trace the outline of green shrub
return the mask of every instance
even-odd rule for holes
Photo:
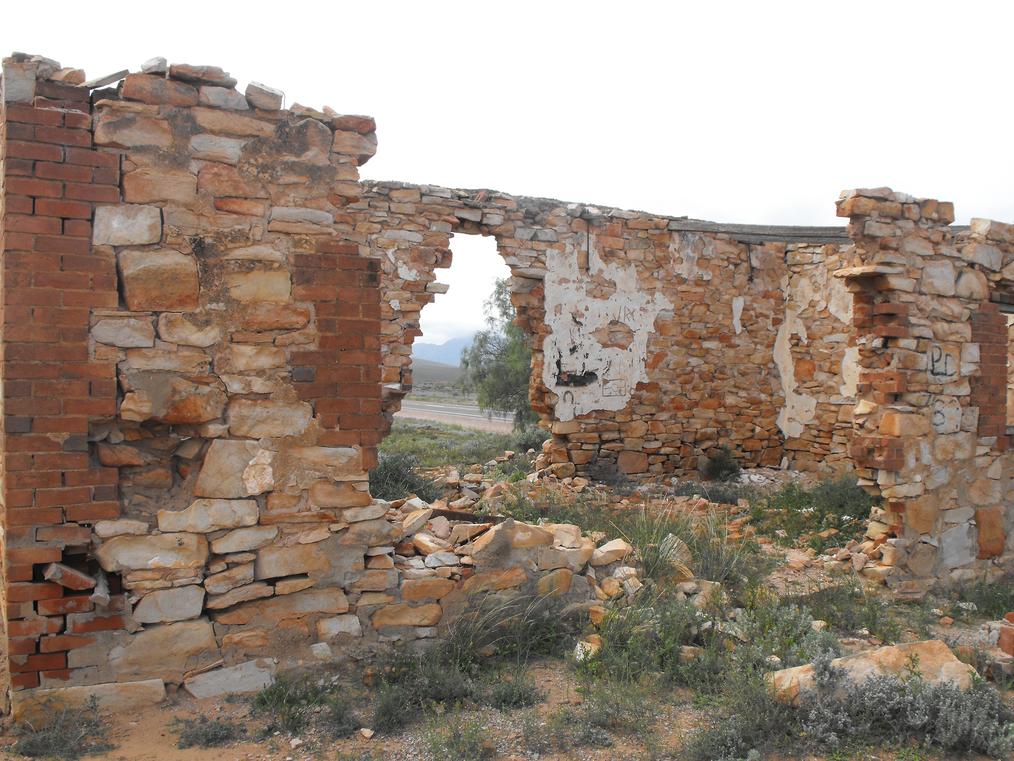
[[[97,699],[93,698],[82,708],[75,708],[53,703],[43,706],[42,719],[36,722],[26,721],[16,727],[15,734],[17,738],[13,746],[14,751],[23,756],[34,758],[77,759],[83,756],[106,751],[115,747],[107,741],[107,727],[99,716]]]
[[[185,718],[177,720],[176,725],[179,732],[178,747],[182,749],[193,747],[217,747],[231,744],[244,737],[247,730],[242,725],[226,719],[213,719],[203,716],[196,719]]]
[[[761,532],[774,536],[784,543],[793,544],[805,537],[811,547],[820,551],[829,546],[842,544],[848,539],[861,537],[876,499],[859,487],[854,476],[844,476],[836,480],[825,480],[810,490],[796,483],[789,483],[765,500],[754,501],[753,518]],[[822,538],[817,534],[831,529],[838,532]]]
[[[482,692],[479,700],[484,704],[500,710],[522,708],[535,705],[543,700],[543,694],[528,676],[521,672],[512,674],[495,674],[493,680]]]
[[[1014,573],[991,581],[983,580],[959,587],[952,592],[953,604],[950,608],[951,616],[965,620],[970,620],[977,617],[993,620],[1002,618],[1006,613],[1014,611]]]
[[[370,492],[375,498],[389,500],[399,499],[413,493],[425,501],[431,502],[439,498],[439,491],[433,482],[414,472],[419,463],[418,458],[411,454],[405,453],[392,454],[380,453],[377,467],[369,472]]]
[[[530,720],[522,725],[523,738],[528,750],[541,753],[551,750],[585,747],[609,747],[614,744],[613,735],[646,737],[654,721],[657,706],[648,686],[632,683],[593,683],[581,686],[582,703],[576,707],[565,706],[553,713],[544,726]]]
[[[706,480],[722,482],[732,481],[738,478],[741,472],[741,467],[734,457],[730,448],[726,444],[710,449],[708,455],[702,459],[701,472]]]
[[[427,743],[434,758],[461,761],[482,761],[493,758],[496,754],[495,745],[487,739],[484,727],[478,719],[466,719],[454,712],[432,720],[426,731]]]
[[[511,447],[506,447],[519,453],[525,453],[529,450],[533,450],[537,453],[541,452],[542,444],[551,437],[549,432],[537,426],[527,426],[511,434]]]
[[[712,502],[722,504],[737,505],[740,499],[753,500],[756,496],[756,489],[749,485],[732,482],[715,481],[704,483],[691,480],[676,483],[668,492],[671,496],[692,496],[699,495]]]
[[[308,677],[288,676],[280,678],[256,695],[253,702],[254,710],[269,717],[268,731],[280,730],[294,734],[311,725],[333,737],[341,737],[352,733],[360,726],[352,712],[350,705],[342,687],[325,680],[316,681]]]
[[[826,621],[831,629],[842,634],[855,635],[863,630],[887,643],[898,641],[902,632],[902,627],[895,611],[884,598],[868,591],[860,580],[854,577],[848,577],[842,581],[801,595],[790,596],[789,600],[807,608],[815,618]],[[915,619],[909,616],[910,623]]]

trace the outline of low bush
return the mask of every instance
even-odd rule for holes
[[[204,748],[226,746],[241,739],[247,734],[244,726],[227,719],[213,719],[203,716],[195,719],[184,718],[177,721],[176,726],[179,732],[178,747],[184,749],[197,746]]]
[[[460,761],[484,761],[495,757],[496,751],[494,743],[487,739],[485,728],[478,718],[467,719],[455,713],[451,713],[431,721],[425,733],[426,739],[433,758]]]
[[[756,498],[757,491],[753,486],[732,482],[715,481],[711,482],[700,482],[691,480],[676,482],[667,492],[672,496],[701,496],[710,501],[721,504],[737,505],[740,499],[752,500]]]
[[[522,723],[522,739],[528,751],[539,754],[583,747],[611,747],[614,743],[613,735],[645,737],[649,733],[657,711],[657,706],[648,686],[632,683],[588,683],[579,688],[583,700],[578,707],[565,706],[552,713],[546,722],[541,722],[535,717],[527,717]]]
[[[369,483],[372,496],[379,499],[392,500],[398,499],[413,493],[427,502],[431,502],[439,498],[439,490],[434,482],[416,473],[419,462],[415,455],[404,453],[391,454],[381,453],[377,465],[369,474]]]
[[[509,442],[512,445],[506,448],[521,453],[526,453],[530,450],[534,450],[536,454],[540,452],[544,442],[550,438],[549,432],[536,426],[527,426],[511,434]]]
[[[887,643],[896,642],[903,632],[897,609],[888,604],[887,600],[867,590],[863,583],[855,577],[846,577],[843,581],[802,594],[789,597],[789,601],[805,607],[818,619],[824,620],[832,630],[845,635],[855,635],[865,631]],[[910,615],[907,620],[909,624],[916,622],[916,618]]]
[[[40,721],[24,721],[15,730],[16,740],[12,748],[18,754],[32,758],[73,759],[110,750],[115,747],[107,741],[107,727],[98,714],[97,700],[93,698],[83,707],[77,708],[55,703],[43,706]]]
[[[315,680],[310,677],[287,676],[279,679],[256,695],[253,702],[255,711],[267,716],[269,721],[266,731],[283,731],[294,735],[310,725],[332,737],[341,737],[353,733],[360,725],[353,713],[343,688],[329,680]]]
[[[710,449],[707,456],[703,457],[700,470],[705,479],[709,481],[725,482],[734,481],[740,476],[742,469],[731,450],[726,444]]]
[[[755,499],[752,511],[754,522],[762,533],[773,536],[783,543],[791,545],[803,541],[820,552],[828,546],[844,544],[848,539],[861,537],[875,499],[859,487],[854,476],[845,476],[839,479],[824,481],[812,488],[806,488],[796,483],[789,483],[765,499]]]
[[[1006,613],[1014,611],[1014,574],[1010,574],[993,580],[983,580],[956,588],[952,595],[951,615],[966,620],[970,620],[976,617],[994,620],[1002,618]]]

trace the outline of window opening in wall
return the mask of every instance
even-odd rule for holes
[[[435,271],[439,290],[446,286],[446,292],[438,292],[433,302],[424,307],[420,316],[421,334],[412,346],[412,392],[404,399],[398,418],[419,419],[490,431],[507,432],[513,428],[512,412],[482,410],[479,403],[487,401],[482,389],[467,383],[469,375],[462,363],[462,353],[468,351],[471,357],[473,344],[478,336],[481,346],[476,357],[502,348],[500,310],[505,305],[494,297],[500,282],[500,297],[507,297],[506,283],[511,272],[497,250],[493,237],[456,233],[451,240],[451,267]],[[523,395],[527,401],[527,383]]]

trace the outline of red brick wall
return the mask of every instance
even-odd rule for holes
[[[981,374],[972,380],[971,399],[973,405],[979,407],[978,434],[983,437],[996,437],[998,451],[1004,451],[1006,447],[1007,403],[1007,377],[1008,334],[1005,314],[1001,313],[995,304],[987,302],[971,316],[972,342],[979,344]]]
[[[87,90],[47,83],[51,90],[37,97],[35,106],[6,104],[0,123],[5,205],[2,232],[3,357],[0,366],[3,384],[3,497],[6,538],[6,615],[11,683],[15,689],[38,686],[41,676],[59,679],[66,665],[66,651],[81,643],[65,635],[64,611],[92,609],[89,599],[67,600],[64,587],[41,580],[45,565],[64,558],[66,548],[87,543],[88,532],[80,525],[118,516],[117,470],[93,465],[88,443],[89,421],[115,414],[116,382],[114,364],[88,360],[89,311],[118,306],[115,261],[90,250],[94,205],[119,202],[119,156],[93,149]]]
[[[312,401],[327,431],[319,443],[324,446],[363,446],[364,469],[370,469],[376,464],[376,449],[382,437],[384,419],[377,390],[381,378],[379,261],[361,256],[357,244],[324,239],[318,244],[316,253],[297,254],[293,275],[293,296],[296,301],[314,301],[320,338],[318,349],[293,354],[293,379],[303,400]]]

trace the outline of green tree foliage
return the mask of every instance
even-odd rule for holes
[[[526,337],[514,323],[515,310],[510,300],[508,278],[497,279],[493,292],[485,303],[487,328],[476,334],[470,347],[463,350],[461,362],[464,372],[464,387],[476,393],[479,406],[484,411],[509,413],[513,415],[515,428],[520,429],[535,423],[537,418],[528,401],[531,354]]]

